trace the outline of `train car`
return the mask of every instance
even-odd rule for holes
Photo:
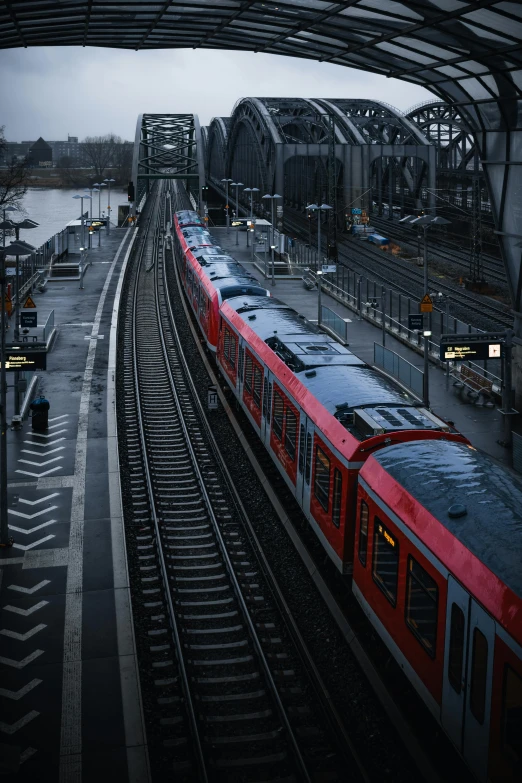
[[[180,228],[189,227],[187,226],[205,227],[205,222],[201,220],[197,212],[189,210],[185,210],[175,213],[174,219],[177,224]]]
[[[522,485],[487,456],[466,445],[448,441],[400,443],[370,456],[359,475],[353,590],[366,615],[460,753],[481,782],[510,783],[522,780]]]
[[[344,574],[352,569],[358,472],[371,453],[390,444],[419,438],[465,440],[447,424],[416,402],[405,392],[283,303],[273,298],[242,296],[226,300],[221,306],[217,361],[226,380],[334,564]]]

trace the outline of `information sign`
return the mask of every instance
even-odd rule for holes
[[[423,330],[424,322],[424,317],[422,313],[418,314],[408,314],[408,329],[412,331],[419,331]]]
[[[27,351],[22,350],[18,351],[6,352],[5,371],[33,371],[37,369],[46,370],[46,359],[47,353],[44,351]]]
[[[27,296],[27,297],[23,305],[23,309],[36,309],[36,305],[31,297],[32,296]]]
[[[214,410],[218,409],[218,397],[217,390],[216,386],[212,385],[208,387],[207,404],[208,410]]]
[[[473,342],[469,341],[465,342],[462,338],[460,341],[450,344],[440,344],[440,361],[479,360],[493,359],[501,357],[501,342]]]
[[[335,264],[331,265],[327,265],[323,264],[322,267],[322,274],[336,273],[336,266]]]
[[[362,209],[358,208],[352,208],[351,210],[351,214],[354,215],[361,215],[362,213]]]
[[[26,328],[37,328],[37,311],[32,312],[22,312],[20,318],[20,323],[21,327]]]
[[[420,303],[419,307],[421,313],[431,313],[433,310],[433,303],[431,298],[429,294],[425,294]]]

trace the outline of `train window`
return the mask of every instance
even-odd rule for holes
[[[269,385],[267,381],[265,381],[263,392],[263,417],[266,418],[268,410],[268,387]]]
[[[268,404],[267,415],[269,419],[270,417],[270,412],[272,408],[272,385],[270,382],[268,385]]]
[[[236,341],[230,330],[225,327],[224,334],[224,355],[232,367],[235,367],[236,361]]]
[[[245,358],[245,367],[244,384],[247,391],[251,393],[252,389],[252,369],[253,367],[252,358],[247,351]]]
[[[487,679],[488,645],[486,638],[478,628],[475,628],[473,634],[473,642],[471,676],[470,703],[470,710],[480,724],[484,724]]]
[[[253,388],[252,393],[254,402],[259,408],[261,404],[262,375],[262,371],[255,364],[254,366]]]
[[[373,579],[393,606],[396,606],[399,557],[399,545],[398,541],[387,529],[376,516],[375,518],[374,540],[372,572]]]
[[[223,353],[225,358],[227,359],[229,358],[230,350],[230,334],[229,330],[225,327],[224,329],[223,346]]]
[[[285,449],[293,461],[295,460],[296,452],[297,430],[297,418],[295,414],[291,409],[287,408],[286,413],[285,442]]]
[[[369,509],[366,502],[362,500],[360,508],[360,525],[358,549],[358,555],[361,563],[365,568],[367,560],[368,525],[369,521]]]
[[[305,428],[303,424],[301,424],[300,429],[299,455],[299,459],[298,468],[300,473],[302,474],[304,470],[305,456]]]
[[[273,421],[273,431],[277,439],[281,440],[283,428],[284,401],[280,393],[274,392]]]
[[[502,745],[519,765],[522,761],[522,679],[514,670],[510,665],[506,664],[504,668],[504,680],[502,714]]]
[[[448,678],[451,685],[458,695],[461,693],[463,685],[463,663],[464,643],[465,621],[464,614],[457,604],[453,602],[451,610],[450,637],[448,660]]]
[[[433,658],[435,657],[437,624],[438,600],[438,588],[436,583],[423,567],[410,555],[408,561],[405,614],[406,623],[428,654]]]
[[[313,437],[311,433],[307,433],[306,454],[306,462],[305,479],[307,484],[310,484],[311,472],[312,453],[313,441]]]
[[[327,513],[329,504],[330,470],[330,462],[328,458],[318,446],[316,450],[315,467],[314,494],[320,504]]]
[[[335,467],[334,474],[333,501],[332,504],[332,522],[338,529],[340,525],[342,494],[342,473]]]

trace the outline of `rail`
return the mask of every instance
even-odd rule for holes
[[[423,394],[424,373],[401,356],[379,344],[374,342],[374,364],[398,380],[420,398],[422,398]]]
[[[321,304],[321,326],[327,327],[331,331],[337,335],[344,343],[348,343],[347,321],[336,313],[326,306]]]

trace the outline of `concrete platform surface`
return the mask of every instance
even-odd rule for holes
[[[47,358],[47,371],[39,373],[38,391],[50,400],[49,427],[45,433],[32,432],[30,419],[25,421],[21,430],[8,432],[8,519],[14,545],[0,550],[0,770],[4,781],[53,783],[149,780],[137,676],[121,508],[114,400],[115,326],[113,308],[117,303],[119,277],[134,241],[135,230],[111,229],[101,248],[92,248],[82,290],[77,279],[49,283],[44,293],[35,292],[39,329],[53,309],[57,334]],[[8,392],[8,421],[13,413],[12,390]]]

